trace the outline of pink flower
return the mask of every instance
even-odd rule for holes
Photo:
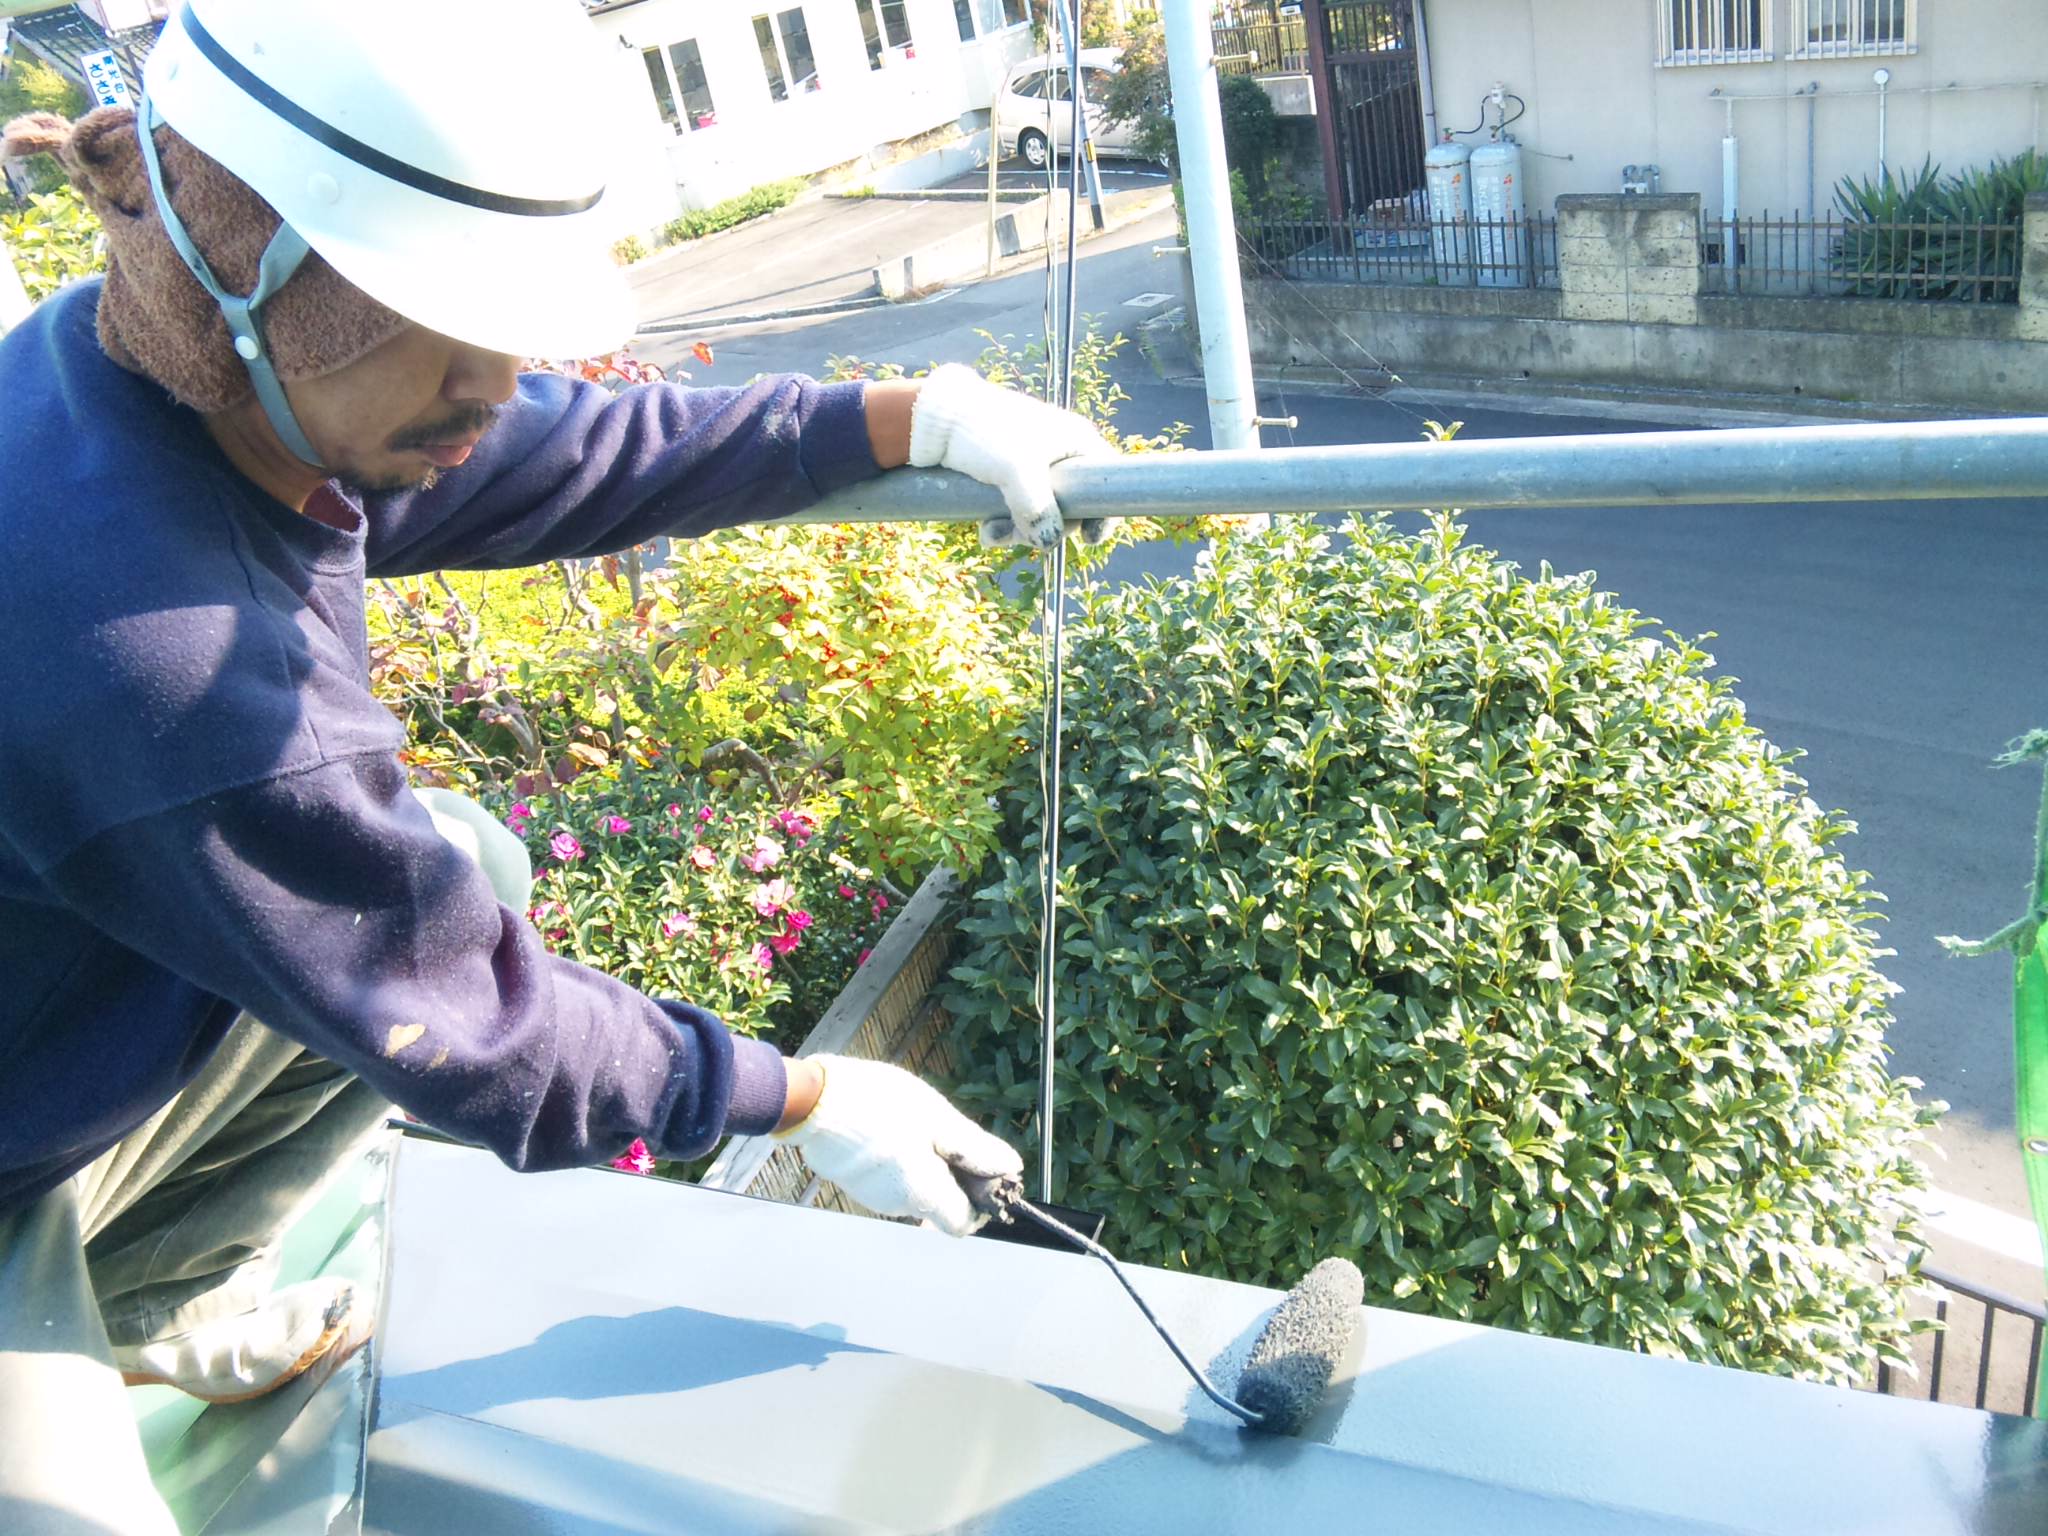
[[[603,828],[608,835],[618,836],[630,833],[633,829],[633,824],[629,819],[615,815],[609,815],[604,819]]]
[[[676,803],[670,803],[664,809],[664,815],[671,819],[676,819],[680,817],[681,813],[681,807]]]
[[[764,943],[755,946],[752,952],[752,958],[754,962],[764,973],[772,970],[775,958],[775,953],[768,944]]]
[[[857,893],[850,885],[842,883],[838,888],[838,894],[841,898],[850,900],[855,898]]]
[[[780,934],[772,935],[767,942],[777,955],[787,955],[801,943],[801,933],[793,929]]]
[[[700,845],[692,849],[689,861],[698,869],[707,871],[713,869],[717,863],[717,857],[710,848]]]
[[[696,820],[700,823],[709,824],[713,819],[713,810],[707,806],[698,809],[696,813]]]
[[[787,913],[787,921],[789,929],[796,932],[801,932],[809,928],[813,922],[813,916],[807,911],[799,910]]]
[[[873,952],[872,949],[864,949],[860,952],[857,962],[857,967],[866,964]]]
[[[677,912],[664,918],[661,925],[661,931],[664,938],[673,939],[679,936],[694,936],[698,927],[697,920],[688,912]]]
[[[813,818],[801,810],[778,812],[774,819],[778,828],[799,846],[803,846],[816,833],[817,825]]]
[[[781,845],[770,838],[759,838],[752,852],[741,856],[741,862],[752,872],[758,874],[775,867],[780,861],[784,851]]]
[[[533,815],[532,808],[526,802],[520,801],[513,805],[505,818],[505,825],[515,834],[523,836]]]
[[[778,877],[758,886],[753,895],[752,900],[755,910],[764,919],[775,917],[793,900],[794,892],[786,879]]]
[[[877,917],[889,907],[890,903],[887,897],[880,889],[871,892],[871,910],[873,915]]]
[[[627,1152],[612,1161],[610,1166],[619,1170],[644,1175],[653,1172],[655,1162],[643,1139],[635,1138]]]
[[[584,847],[573,834],[563,831],[555,834],[551,837],[549,845],[550,851],[555,858],[563,862],[568,862],[580,859],[584,856]]]

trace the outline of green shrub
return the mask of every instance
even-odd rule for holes
[[[1830,848],[1849,824],[1817,809],[1694,644],[1645,638],[1645,621],[1578,577],[1520,578],[1441,517],[1420,537],[1356,519],[1341,550],[1299,523],[1217,546],[1191,580],[1086,594],[1068,638],[1056,1197],[1102,1212],[1127,1257],[1252,1282],[1286,1284],[1326,1252],[1355,1258],[1377,1303],[1726,1364],[1847,1381],[1900,1354],[1919,1235],[1907,1195],[1925,1181],[1913,1151],[1932,1118],[1884,1068],[1888,994],[1866,922],[1876,899]],[[1039,784],[1029,755],[1005,795],[1009,844],[963,920],[964,946],[948,992],[962,1103],[1027,1136],[1035,1096]]]
[[[756,187],[745,193],[702,210],[691,211],[668,223],[664,229],[664,237],[670,244],[688,241],[771,213],[793,202],[809,183],[803,178],[793,178]]]
[[[10,212],[0,211],[0,230],[30,300],[38,303],[67,282],[105,270],[104,247],[100,223],[75,188],[67,183],[50,192],[32,193],[24,206]]]
[[[23,50],[15,50],[5,55],[6,73],[0,80],[0,124],[33,112],[51,112],[74,120],[90,110],[91,103],[85,92],[46,63]],[[40,154],[27,158],[31,192],[50,192],[67,184],[68,178],[54,156]]]
[[[626,266],[645,259],[649,253],[646,243],[637,235],[628,235],[614,242],[610,252],[616,264]]]

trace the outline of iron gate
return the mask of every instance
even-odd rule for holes
[[[1336,187],[1343,216],[1355,218],[1393,202],[1407,209],[1425,186],[1425,142],[1411,0],[1325,0],[1320,7],[1325,101],[1329,104]]]

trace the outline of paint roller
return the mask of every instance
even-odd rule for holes
[[[1320,1406],[1337,1363],[1349,1347],[1363,1295],[1362,1273],[1350,1261],[1334,1257],[1321,1261],[1288,1293],[1255,1341],[1232,1398],[1216,1387],[1170,1334],[1106,1248],[1024,1197],[1021,1178],[979,1178],[955,1169],[974,1206],[1007,1226],[1020,1215],[1083,1251],[1102,1260],[1198,1386],[1214,1402],[1249,1428],[1272,1434],[1298,1434]]]

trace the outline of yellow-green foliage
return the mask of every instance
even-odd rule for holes
[[[6,74],[0,81],[0,124],[30,112],[50,112],[74,119],[89,109],[90,103],[84,92],[47,64],[20,48],[6,54]],[[33,191],[49,192],[67,182],[62,168],[51,155],[35,155],[27,161]]]

